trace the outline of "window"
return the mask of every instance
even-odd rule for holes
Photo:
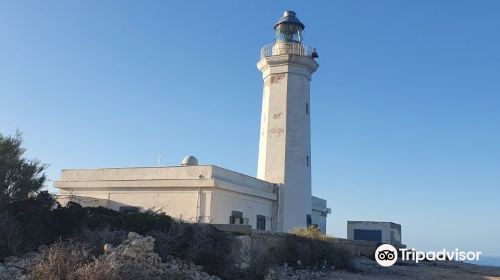
[[[382,242],[382,231],[380,230],[374,230],[358,229],[354,229],[354,240],[363,240],[377,242]]]
[[[244,224],[243,215],[243,213],[239,211],[232,211],[232,213],[230,217],[230,224]]]
[[[309,103],[306,103],[306,114],[309,114]]]
[[[312,225],[312,219],[310,214],[306,215],[307,227],[308,225],[308,227]]]
[[[139,208],[138,207],[126,206],[121,206],[119,207],[119,211],[120,213],[129,214],[134,214],[139,212]]]
[[[308,154],[306,157],[306,166],[309,167],[310,167],[310,158]]]
[[[266,217],[262,215],[257,215],[257,230],[266,230]]]

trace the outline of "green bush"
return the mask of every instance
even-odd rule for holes
[[[27,199],[24,201],[17,201],[3,208],[0,212],[0,259],[10,255],[18,255],[37,248],[40,244],[46,244],[53,241],[57,238],[58,234],[53,232],[52,227],[53,222],[51,218],[50,202],[47,202],[48,193],[42,192],[36,197]]]
[[[75,203],[69,203],[64,207],[59,207],[53,210],[47,205],[45,199],[33,198],[11,204],[0,212],[0,258],[12,255],[19,255],[34,249],[43,244],[49,244],[60,238],[66,238],[74,236],[86,230],[101,230],[105,229],[137,232],[141,234],[146,234],[152,231],[159,231],[168,232],[174,222],[172,218],[161,213],[150,212],[131,214],[125,214],[109,209],[101,207],[82,207]]]
[[[4,136],[0,133],[0,213],[10,205],[27,200],[36,196],[44,186],[46,181],[46,177],[45,173],[46,165],[34,159],[29,160],[23,157],[25,150],[22,146],[22,139],[21,135],[18,131],[15,136]]]
[[[141,213],[127,214],[121,213],[114,210],[102,207],[82,207],[76,203],[71,202],[65,207],[60,207],[54,210],[53,213],[56,228],[54,230],[64,235],[74,234],[84,229],[97,230],[106,228],[113,229],[119,229],[127,231],[131,231],[143,234],[156,230],[161,231],[168,231],[175,220],[165,214],[149,211]]]
[[[106,244],[110,244],[114,247],[116,247],[122,243],[127,238],[128,232],[121,230],[117,229],[111,230],[106,228],[101,230],[90,230],[86,229],[81,232],[77,235],[71,238],[73,242],[86,244],[89,250],[93,256],[98,256],[104,254],[103,245]]]

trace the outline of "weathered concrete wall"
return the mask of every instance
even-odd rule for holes
[[[343,248],[347,250],[352,254],[356,256],[360,256],[373,257],[377,246],[378,248],[377,243],[369,241],[349,240],[347,239],[335,238],[333,242],[341,248]]]
[[[255,231],[250,235],[241,235],[236,237],[239,241],[241,247],[236,249],[240,252],[240,259],[244,266],[249,264],[252,254],[260,255],[270,251],[285,251],[287,244],[287,237],[291,234],[283,233],[256,233]],[[334,238],[332,242],[339,248],[343,248],[355,256],[360,256],[373,257],[378,243],[367,241],[357,241],[338,238]]]
[[[280,195],[280,223],[279,230],[285,232],[295,227],[304,227],[308,224],[306,216],[312,214],[311,201],[311,165],[310,120],[309,106],[310,98],[310,89],[309,85],[312,73],[320,66],[312,58],[292,55],[278,55],[262,58],[256,65],[261,72],[264,80],[258,167],[257,177],[263,180],[283,185]]]
[[[391,244],[395,246],[401,246],[402,242],[401,233],[401,225],[395,223],[389,222],[360,221],[347,221],[347,236],[349,240],[354,240],[354,229],[367,230],[380,230],[382,239],[381,242]]]
[[[220,224],[229,223],[229,221],[232,211],[239,211],[243,213],[243,218],[247,218],[249,223],[253,229],[257,229],[257,215],[261,215],[266,218],[265,227],[266,230],[271,230],[273,223],[275,220],[274,201],[239,193],[239,194],[221,189],[215,189],[212,195],[212,204],[211,211],[212,223]]]

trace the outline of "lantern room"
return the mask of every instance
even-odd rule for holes
[[[296,17],[296,13],[293,11],[285,11],[283,15],[279,20],[274,26],[275,34],[277,42],[286,42],[301,43],[302,41],[303,31],[305,27],[303,23]]]

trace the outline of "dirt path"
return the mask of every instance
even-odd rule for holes
[[[500,268],[479,266],[470,264],[455,262],[435,262],[431,263],[427,262],[417,264],[405,265],[397,265],[387,268],[380,267],[374,261],[367,259],[357,259],[356,264],[360,271],[359,273],[354,273],[338,271],[333,273],[333,279],[342,279],[349,280],[353,279],[380,280],[385,279],[390,280],[394,279],[423,280],[439,280],[443,279],[466,280],[500,280]]]
[[[358,271],[352,272],[337,270],[329,272],[323,271],[297,271],[283,270],[274,277],[267,278],[267,279],[292,280],[384,280],[394,280],[398,279],[407,280],[476,280],[500,280],[500,267],[488,267],[456,262],[425,262],[417,264],[401,264],[386,268],[379,266],[375,261],[365,258],[358,258],[354,261]]]

